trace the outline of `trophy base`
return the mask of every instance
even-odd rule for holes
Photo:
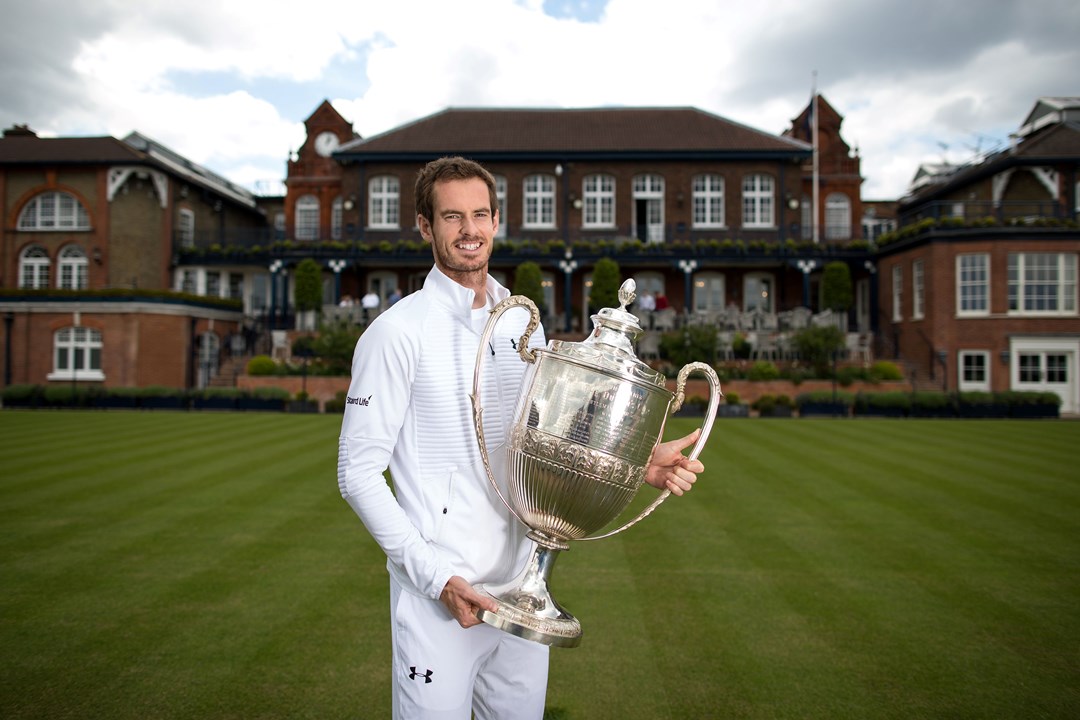
[[[556,617],[541,616],[512,604],[504,598],[494,594],[486,586],[476,585],[475,589],[482,594],[492,597],[500,605],[496,614],[482,609],[477,612],[477,618],[512,635],[553,647],[575,647],[580,644],[582,632],[580,622],[570,614],[555,606],[559,611]]]
[[[502,584],[477,584],[473,586],[476,591],[495,600],[498,605],[497,613],[481,609],[477,613],[477,618],[512,635],[553,647],[576,647],[581,643],[582,631],[579,621],[559,605],[550,594],[547,587],[547,579],[559,550],[537,545],[522,573],[508,583]]]

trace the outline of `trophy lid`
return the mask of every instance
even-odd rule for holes
[[[666,387],[666,379],[663,374],[654,370],[636,356],[634,343],[644,332],[636,316],[625,309],[636,299],[636,282],[628,278],[620,287],[618,296],[621,305],[617,308],[604,308],[592,317],[594,328],[590,336],[580,343],[552,341],[551,348],[558,354],[637,381],[644,381],[651,385]]]

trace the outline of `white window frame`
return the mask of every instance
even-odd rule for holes
[[[523,182],[523,222],[522,227],[526,229],[556,229],[556,212],[555,195],[556,181],[554,175],[542,174],[534,174],[526,177]]]
[[[223,284],[220,271],[208,270],[205,273],[205,295],[211,297],[222,297]]]
[[[694,175],[692,182],[692,227],[696,229],[721,229],[726,227],[725,220],[725,182],[723,176],[713,173]]]
[[[88,286],[88,260],[85,252],[79,245],[68,245],[62,248],[58,256],[57,288],[71,290],[85,290]]]
[[[616,182],[614,176],[607,174],[590,174],[583,179],[583,192],[582,227],[591,229],[602,228],[615,228],[615,220]]]
[[[368,184],[368,228],[393,230],[400,229],[400,183],[398,177],[391,175],[382,175],[371,178]]]
[[[494,175],[495,182],[496,196],[498,204],[498,210],[499,224],[494,238],[503,239],[507,238],[507,195],[508,185],[506,177],[502,175]]]
[[[743,228],[775,228],[775,182],[772,176],[762,173],[755,173],[744,177],[742,186]]]
[[[851,238],[851,202],[847,195],[840,193],[831,193],[826,197],[825,208],[825,238],[829,240],[846,240]]]
[[[1008,314],[1030,316],[1075,316],[1077,312],[1077,255],[1073,253],[1009,253],[1008,258]],[[1052,300],[1056,307],[1028,308],[1029,300],[1024,290],[1031,285],[1053,287],[1053,297],[1043,296],[1044,301]],[[1052,273],[1054,277],[1034,278],[1029,276],[1041,272]],[[1039,267],[1040,262],[1053,259]]]
[[[20,253],[19,264],[19,288],[30,289],[44,289],[49,287],[49,282],[51,263],[47,250],[39,245],[30,245]]]
[[[921,258],[912,262],[912,289],[913,297],[912,318],[918,320],[923,319],[925,314],[925,285],[924,262]]]
[[[91,328],[79,326],[69,326],[55,331],[53,338],[53,371],[46,376],[48,380],[104,381],[105,377],[101,365],[103,344],[101,331]],[[79,367],[72,367],[77,362]]]
[[[892,267],[892,318],[893,322],[901,322],[903,319],[902,309],[903,293],[903,268],[899,264]]]
[[[312,241],[318,239],[319,231],[319,222],[320,204],[316,195],[306,194],[297,199],[295,207],[295,240],[300,241]]]
[[[804,240],[813,240],[813,204],[810,196],[803,196],[801,202],[801,238]]]
[[[90,231],[91,227],[87,210],[74,195],[61,191],[42,192],[32,198],[21,211],[17,225],[18,231],[44,232],[69,231]]]
[[[722,312],[726,306],[726,278],[724,273],[709,271],[694,273],[692,280],[693,286],[693,308],[695,312]]]
[[[986,253],[959,254],[956,259],[956,300],[957,316],[962,317],[988,316],[990,312],[990,256]]]
[[[343,223],[344,201],[341,196],[336,196],[332,202],[331,215],[331,240],[341,240],[343,236]]]
[[[180,248],[193,248],[195,245],[195,215],[193,211],[182,207],[178,212],[177,219],[177,236]]]
[[[958,390],[963,391],[982,391],[989,392],[991,388],[991,356],[988,351],[960,350],[957,357],[958,381]],[[969,359],[974,366],[979,358],[981,360],[983,376],[981,379],[975,378],[969,378],[968,373],[969,369],[967,365]]]
[[[634,215],[633,219],[635,234],[643,219],[637,217],[639,201],[646,201],[646,216],[644,220],[647,230],[647,242],[652,243],[661,243],[664,239],[664,231],[665,181],[662,175],[651,173],[638,175],[633,178],[633,205]]]

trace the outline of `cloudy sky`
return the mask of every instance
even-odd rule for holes
[[[1073,0],[757,0],[313,0],[294,2],[269,0],[0,0],[0,127],[26,123],[41,135],[125,135],[135,129],[249,188],[266,188],[284,178],[287,155],[304,141],[303,120],[327,98],[364,138],[448,107],[694,106],[770,133],[781,133],[809,101],[815,70],[817,88],[845,118],[842,134],[862,154],[865,199],[900,197],[921,162],[962,161],[1005,142],[1041,95],[1080,95],[1080,2]]]

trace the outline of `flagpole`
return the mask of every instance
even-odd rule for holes
[[[811,105],[812,127],[812,145],[813,149],[812,156],[813,165],[812,178],[812,216],[813,244],[818,244],[820,240],[819,190],[820,184],[819,159],[819,141],[818,94],[816,88],[817,71],[815,69],[812,74],[812,101]]]

